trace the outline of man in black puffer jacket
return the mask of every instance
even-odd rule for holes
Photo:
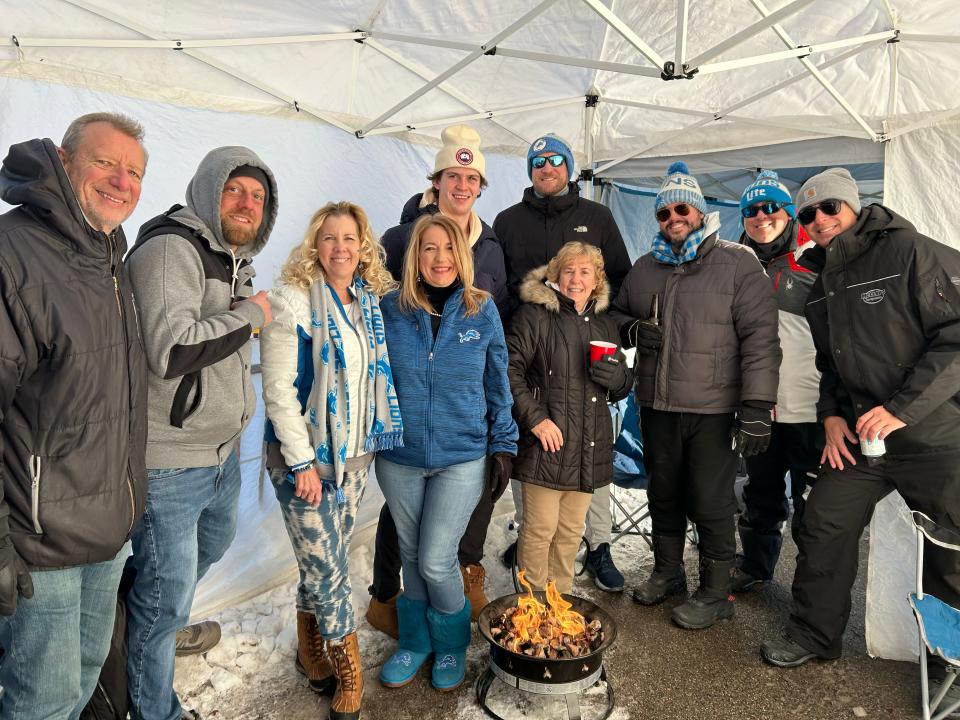
[[[129,549],[128,538],[143,509],[146,492],[145,450],[146,420],[145,368],[131,291],[123,261],[127,245],[120,225],[136,208],[146,164],[142,127],[130,118],[98,112],[78,118],[70,125],[59,148],[48,138],[12,145],[0,171],[0,197],[16,208],[0,217],[0,489],[0,644],[7,654],[0,668],[0,684],[7,691],[0,700],[0,715],[4,720],[77,717],[91,695],[110,645],[119,581]]]
[[[856,182],[844,168],[833,168],[811,178],[802,186],[797,199],[798,219],[818,246],[802,258],[821,272],[808,297],[805,313],[815,341],[817,367],[822,373],[817,414],[827,435],[819,476],[809,496],[798,539],[799,553],[793,587],[794,606],[785,637],[764,643],[763,658],[776,666],[793,667],[815,658],[839,658],[851,604],[850,592],[857,573],[859,539],[877,501],[896,489],[911,509],[922,511],[938,523],[957,532],[960,509],[960,253],[917,232],[909,222],[880,204],[861,208]],[[924,565],[923,589],[953,607],[960,606],[960,565],[956,553],[927,544]],[[882,462],[863,456],[863,442],[880,438],[886,446]]]
[[[532,184],[524,192],[522,201],[502,211],[494,221],[495,232],[503,247],[506,261],[511,312],[521,303],[520,286],[529,272],[548,263],[568,241],[579,241],[598,247],[601,252],[611,296],[615,297],[630,267],[629,257],[619,230],[609,209],[600,204],[580,197],[578,184],[574,182],[575,164],[569,144],[555,134],[547,134],[533,141],[527,152],[527,172]],[[612,524],[609,485],[602,485],[593,495],[587,516],[585,535],[588,546],[585,569],[600,589],[612,592],[622,591],[625,579],[614,563],[610,550]],[[522,514],[520,482],[513,481],[512,492],[516,506],[515,522],[519,524]],[[517,545],[513,542],[504,555],[504,563],[513,566]]]

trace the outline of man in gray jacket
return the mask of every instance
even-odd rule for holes
[[[240,146],[214,149],[202,160],[186,191],[187,206],[177,205],[145,224],[128,258],[148,366],[148,427],[146,461],[150,481],[145,515],[133,533],[135,581],[128,597],[128,686],[134,720],[180,720],[183,712],[173,686],[176,633],[188,620],[197,581],[227,551],[236,531],[240,477],[237,442],[256,405],[250,375],[250,339],[254,329],[268,324],[271,318],[265,292],[252,294],[252,258],[264,247],[277,216],[277,187],[271,170],[251,151]]]
[[[700,630],[735,614],[729,586],[736,552],[734,517],[737,509],[734,488],[738,452],[746,456],[763,451],[770,441],[771,412],[776,400],[781,353],[778,337],[778,312],[771,285],[754,253],[744,246],[719,239],[719,214],[706,214],[706,204],[698,184],[682,161],[672,164],[656,198],[656,215],[660,228],[650,252],[637,260],[625,279],[613,309],[620,314],[622,342],[628,347],[636,347],[636,397],[640,412],[646,464],[650,478],[648,494],[653,530],[655,565],[652,575],[634,590],[633,599],[644,605],[658,604],[672,594],[686,592],[683,552],[688,519],[696,525],[700,554],[700,587],[687,601],[673,609],[672,618],[681,627]]]

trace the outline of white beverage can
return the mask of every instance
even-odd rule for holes
[[[861,438],[860,445],[861,452],[865,458],[875,458],[883,456],[885,453],[885,444],[883,439],[879,437],[875,439]]]

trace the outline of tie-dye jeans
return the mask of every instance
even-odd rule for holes
[[[357,512],[367,481],[368,469],[345,473],[342,485],[344,504],[338,505],[336,493],[329,491],[325,485],[320,504],[315,508],[296,496],[294,484],[285,479],[285,470],[272,470],[270,474],[299,567],[299,580],[297,594],[297,610],[315,614],[322,637],[327,640],[337,640],[355,631],[356,625],[349,571],[348,554]]]

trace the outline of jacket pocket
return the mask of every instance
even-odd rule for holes
[[[185,421],[197,412],[200,406],[203,392],[201,370],[183,376],[174,394],[170,412],[170,424],[175,427],[182,428]],[[187,408],[187,402],[191,391],[195,386],[196,390],[189,408]]]
[[[40,493],[41,471],[42,464],[40,456],[31,455],[29,460],[31,476],[31,517],[33,525],[33,529],[36,534],[42,534],[43,530],[39,520],[39,503]]]

